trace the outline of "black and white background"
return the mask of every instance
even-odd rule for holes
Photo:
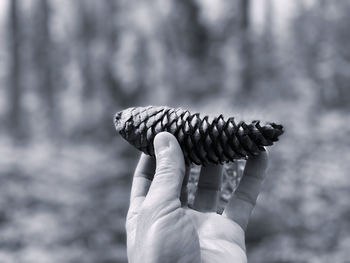
[[[133,170],[140,154],[116,134],[112,120],[115,112],[130,106],[154,104],[185,108],[213,115],[221,113],[246,120],[259,119],[283,123],[286,131],[278,143],[271,148],[269,173],[251,220],[246,236],[248,261],[252,263],[303,262],[349,262],[350,254],[350,118],[350,2],[346,0],[331,1],[245,0],[160,0],[148,1],[126,0],[0,0],[0,262],[46,263],[77,262],[97,263],[126,262],[126,241],[124,225]]]

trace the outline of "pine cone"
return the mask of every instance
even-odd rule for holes
[[[283,132],[283,126],[273,123],[267,123],[263,126],[260,125],[260,121],[253,121],[250,125],[243,122],[236,124],[233,117],[225,121],[222,115],[215,118],[210,122],[207,115],[202,119],[199,113],[191,114],[187,111],[180,108],[176,109],[162,106],[150,106],[146,107],[132,107],[119,112],[115,116],[114,123],[117,131],[131,144],[143,152],[154,157],[153,141],[157,133],[165,131],[173,134],[177,139],[183,151],[186,164],[192,162],[196,164],[205,165],[209,163],[217,164],[258,155],[260,151],[264,151],[263,146],[269,146],[273,144]]]

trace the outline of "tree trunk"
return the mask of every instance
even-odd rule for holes
[[[240,22],[240,45],[239,49],[240,61],[241,66],[240,69],[240,87],[242,95],[250,95],[254,88],[254,75],[253,50],[253,46],[250,29],[251,25],[250,20],[250,0],[240,0],[240,15],[241,13]]]
[[[9,21],[9,44],[10,48],[9,57],[10,70],[9,75],[9,91],[8,89],[10,103],[8,115],[9,126],[9,130],[11,134],[17,138],[21,135],[21,82],[20,84],[21,77],[20,50],[20,24],[18,10],[18,4],[17,0],[10,0]]]
[[[271,0],[265,0],[264,20],[263,43],[263,66],[262,64],[263,69],[263,73],[265,80],[273,80],[276,75],[276,47],[274,39],[274,6]]]
[[[52,44],[50,32],[50,9],[48,0],[41,0],[37,2],[35,13],[37,19],[36,24],[37,36],[33,41],[35,55],[38,89],[40,93],[42,104],[41,102],[42,109],[45,113],[45,121],[48,126],[48,130],[45,131],[49,133],[51,137],[55,136],[57,129],[56,120],[57,122],[57,116],[55,98],[55,88],[53,78],[53,66],[52,64],[53,60],[52,55],[54,48]]]
[[[83,95],[84,99],[90,100],[94,94],[94,73],[92,69],[91,52],[91,43],[94,37],[95,33],[95,26],[93,18],[93,15],[91,11],[91,1],[78,0],[78,8],[81,12],[80,17],[79,39],[80,45],[80,60],[81,72],[83,83]]]
[[[103,80],[107,93],[111,100],[109,106],[115,107],[115,105],[124,106],[128,105],[130,102],[125,95],[117,76],[116,71],[112,57],[114,57],[118,47],[118,40],[119,29],[115,22],[116,17],[118,17],[118,3],[111,1],[106,1],[105,4],[105,23],[104,21],[105,28],[104,32],[106,52],[106,56],[104,60],[103,71]]]

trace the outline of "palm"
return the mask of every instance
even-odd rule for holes
[[[158,210],[150,209],[143,209],[143,206],[140,206],[140,210],[128,215],[127,220],[128,255],[132,262],[146,262],[143,259],[147,258],[148,262],[201,262],[200,249],[200,245],[197,232],[195,226],[191,221],[191,217],[184,208],[178,207],[169,210],[163,209]],[[135,255],[140,237],[147,242],[143,250],[147,252],[141,256],[141,254]]]
[[[155,214],[144,217],[139,217],[139,211],[128,218],[127,224],[128,228],[128,246],[131,251],[135,251],[137,238],[136,235],[149,236],[149,248],[145,249],[150,253],[146,256],[152,258],[154,248],[159,248],[154,253],[160,254],[159,252],[166,254],[164,258],[168,258],[171,263],[171,258],[183,255],[183,259],[176,258],[182,262],[195,262],[196,259],[199,262],[246,262],[244,242],[244,233],[241,227],[231,220],[215,213],[203,213],[187,208],[179,208],[172,211],[167,211],[167,215],[159,215]],[[154,217],[159,219],[152,221],[143,219]],[[142,229],[137,234],[136,229]],[[165,249],[171,247],[171,252]]]
[[[244,231],[238,224],[233,221],[214,212],[210,213],[203,213],[190,209],[186,209],[186,215],[190,217],[199,239],[202,262],[238,262],[236,263],[246,262],[246,258],[244,240]]]

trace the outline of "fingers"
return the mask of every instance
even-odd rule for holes
[[[188,202],[188,190],[187,186],[190,174],[191,168],[190,166],[186,166],[185,176],[184,177],[181,189],[181,192],[180,196],[181,206],[187,206]]]
[[[135,170],[133,180],[130,199],[130,206],[132,206],[137,207],[144,199],[148,191],[155,172],[156,163],[154,158],[150,156],[146,155],[142,153],[140,157],[140,159]]]
[[[158,205],[165,202],[175,200],[179,200],[181,188],[185,173],[185,164],[182,151],[175,137],[169,133],[163,132],[157,135],[154,140],[154,146],[156,157],[156,172],[145,201],[146,202],[147,200],[154,205]]]
[[[247,161],[243,176],[237,189],[231,198],[224,211],[223,215],[230,218],[236,222],[244,229],[247,227],[251,213],[256,203],[257,198],[260,192],[263,180],[266,176],[266,171],[268,163],[268,156],[266,151],[255,157],[250,157]]]
[[[201,212],[216,212],[217,208],[218,200],[221,187],[222,175],[223,168],[222,165],[209,165],[201,168],[201,173],[199,178],[197,190],[193,205],[194,209]]]

